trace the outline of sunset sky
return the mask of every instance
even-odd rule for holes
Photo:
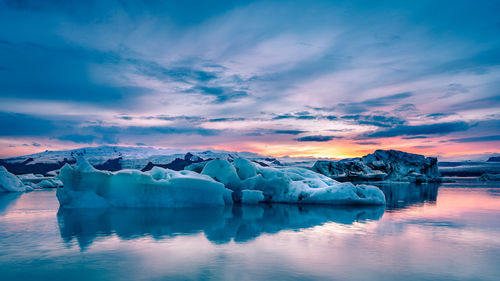
[[[135,1],[0,1],[0,154],[0,158],[44,151],[103,145],[150,146],[156,147],[242,150],[277,156],[305,156],[338,158],[360,156],[379,148],[389,148],[452,159],[486,159],[500,150],[500,1],[425,1],[320,1],[146,1],[142,5]]]

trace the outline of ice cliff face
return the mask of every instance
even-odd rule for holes
[[[342,181],[395,181],[414,182],[418,183],[425,182],[435,182],[440,181],[440,176],[437,164],[437,158],[414,154],[393,150],[376,150],[373,154],[369,154],[361,158],[355,159],[336,161],[318,161],[314,164],[313,169],[318,172],[329,177]]]
[[[62,168],[59,176],[64,184],[64,188],[58,188],[57,196],[62,207],[75,208],[104,207],[175,207],[212,206],[228,204],[239,202],[246,204],[255,204],[261,202],[321,204],[357,204],[370,205],[385,204],[385,198],[383,192],[375,186],[363,185],[354,185],[350,183],[340,183],[332,179],[307,169],[299,168],[279,168],[263,167],[243,158],[238,158],[232,162],[222,159],[217,159],[205,162],[200,174],[190,170],[176,171],[159,167],[153,167],[150,171],[144,172],[137,170],[124,170],[117,172],[99,171],[82,158],[75,167],[67,165]]]

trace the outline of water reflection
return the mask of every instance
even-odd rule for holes
[[[10,207],[12,207],[17,200],[23,194],[19,192],[0,192],[0,215],[3,215],[7,213]]]
[[[97,238],[115,234],[122,239],[129,239],[146,236],[161,239],[181,235],[186,235],[203,232],[209,241],[216,243],[226,243],[232,240],[236,242],[243,242],[251,240],[265,233],[276,233],[283,230],[297,230],[316,226],[329,222],[348,224],[370,220],[377,220],[381,218],[385,210],[384,206],[357,207],[304,206],[280,204],[268,205],[246,206],[238,205],[214,208],[158,209],[126,209],[120,208],[98,209],[60,209],[57,215],[60,233],[65,242],[70,242],[75,237],[81,248],[85,249]]]
[[[399,209],[406,208],[410,206],[415,204],[426,203],[432,203],[436,202],[438,191],[440,184],[431,183],[418,185],[412,184],[393,184],[381,185],[379,186],[385,194],[386,200],[387,209]]]
[[[87,210],[59,210],[54,190],[0,196],[4,212],[0,217],[0,276],[5,280],[273,280],[497,280],[500,275],[500,197],[493,195],[499,184],[479,183],[474,179],[441,184],[437,195],[437,188],[423,185],[419,187],[406,185],[384,187],[390,206],[403,209],[383,213],[383,208],[353,208],[320,206],[262,205],[251,207],[238,206],[210,209],[163,209],[145,210],[123,209]]]

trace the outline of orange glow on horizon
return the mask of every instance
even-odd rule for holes
[[[276,141],[266,142],[258,141],[228,142],[217,145],[192,146],[187,148],[180,146],[165,146],[155,145],[149,147],[160,148],[187,149],[196,149],[207,150],[214,149],[232,151],[246,151],[274,157],[304,157],[338,159],[360,157],[373,152],[378,149],[392,149],[429,156],[446,157],[470,156],[484,154],[499,153],[497,142],[467,143],[440,142],[447,139],[440,138],[428,140],[424,143],[420,140],[408,140],[397,138],[377,139],[378,144],[368,145],[359,144],[359,141],[342,139],[325,142],[318,142]],[[22,145],[29,141],[23,140],[3,140],[0,146],[0,158],[14,157],[42,152],[46,150],[53,151],[75,149],[97,145],[82,145],[62,143],[51,144],[50,146],[42,146]],[[119,144],[118,146],[136,146]]]

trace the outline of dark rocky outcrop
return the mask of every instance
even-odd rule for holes
[[[118,171],[122,169],[122,165],[121,164],[122,157],[121,157],[114,159],[110,159],[105,162],[101,164],[94,165],[95,168],[99,170],[103,170],[115,172],[116,171]]]
[[[172,170],[179,171],[183,170],[188,166],[194,163],[198,163],[207,161],[212,159],[209,159],[205,160],[188,152],[184,157],[184,159],[178,158],[175,159],[171,162],[167,164],[157,164],[150,162],[148,162],[146,166],[142,169],[140,170],[144,172],[150,170],[155,166],[163,168],[171,169]]]
[[[32,163],[34,158],[29,158],[22,162],[9,162],[0,159],[0,165],[5,167],[8,171],[16,175],[27,174],[33,173],[34,174],[39,174],[46,175],[48,172],[60,169],[60,168],[66,164],[72,164],[76,163],[76,159],[70,159],[64,158],[64,160],[53,163]]]
[[[58,170],[66,164],[75,164],[77,159],[73,158],[69,159],[65,158],[61,161],[46,163],[36,162],[38,163],[33,163],[34,159],[33,158],[29,158],[24,161],[20,162],[9,162],[0,159],[0,165],[5,167],[8,171],[16,175],[29,174],[37,174],[46,175],[51,171]],[[121,157],[113,159],[109,159],[103,163],[94,165],[97,169],[101,170],[112,171],[117,171],[122,169],[121,161],[122,159]]]

